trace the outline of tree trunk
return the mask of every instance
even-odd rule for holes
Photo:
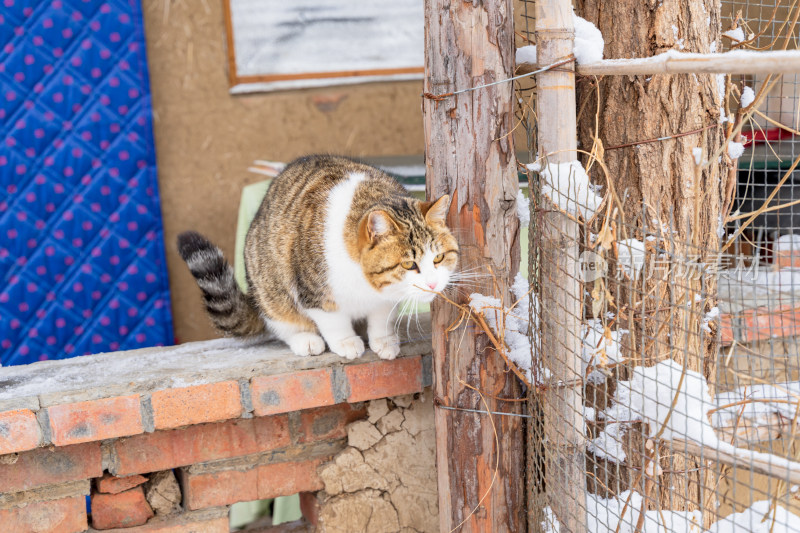
[[[725,134],[719,126],[721,102],[715,75],[682,74],[645,76],[610,76],[598,80],[586,78],[579,83],[578,98],[579,115],[578,130],[581,147],[589,151],[599,124],[598,136],[606,150],[604,158],[624,207],[626,231],[632,237],[645,226],[648,234],[672,232],[663,243],[672,251],[673,262],[669,268],[647,273],[649,277],[636,288],[629,282],[618,290],[619,326],[630,329],[632,365],[650,365],[670,357],[705,375],[711,384],[715,376],[715,352],[709,338],[700,328],[703,314],[714,305],[716,286],[712,280],[682,276],[675,257],[715,264],[719,243],[720,212],[726,185],[716,152]],[[670,50],[707,53],[718,45],[720,34],[720,2],[716,0],[620,0],[612,3],[598,0],[576,0],[576,13],[597,25],[605,37],[605,59],[647,57]],[[659,451],[664,474],[648,481],[656,488],[649,496],[648,508],[687,510],[702,509],[713,510],[713,471],[697,458],[684,455],[679,449]],[[631,483],[643,471],[645,450],[640,438],[627,460],[632,468]],[[709,127],[703,131],[663,141],[618,148],[613,147]],[[702,158],[713,162],[699,172],[692,149],[702,147]],[[645,494],[645,474],[635,489]]]
[[[517,416],[500,416],[448,409],[444,407],[520,414],[523,406],[518,402],[504,402],[496,398],[520,398],[520,384],[488,342],[487,337],[471,326],[447,333],[448,327],[457,322],[460,310],[438,298],[433,304],[433,372],[437,408],[435,412],[440,526],[444,533],[464,523],[460,531],[525,531],[524,448],[523,419]],[[459,292],[459,303],[466,303],[466,293],[475,292],[502,297],[510,303],[509,285],[519,265],[519,225],[515,209],[518,181],[512,137],[513,111],[512,84],[505,83],[437,100],[426,98],[423,102],[426,149],[427,192],[430,198],[451,194],[451,203],[447,223],[459,240],[461,270],[479,268],[488,275],[490,266],[498,282],[495,289],[490,278]],[[439,95],[509,78],[514,71],[513,12],[511,0],[477,3],[425,0],[425,92]],[[465,383],[485,393],[483,398]]]

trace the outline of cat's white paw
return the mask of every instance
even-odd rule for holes
[[[302,357],[312,355],[320,355],[325,349],[325,342],[318,334],[307,332],[303,332],[292,335],[288,340],[287,343],[294,354]]]
[[[359,336],[353,336],[337,341],[329,342],[329,346],[332,352],[333,352],[340,356],[350,359],[354,359],[359,357],[365,352],[365,346],[362,340]]]
[[[391,335],[375,339],[370,339],[370,348],[382,359],[393,360],[400,352],[400,342],[397,335]]]

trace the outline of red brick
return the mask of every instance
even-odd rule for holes
[[[36,448],[40,444],[41,438],[41,432],[35,415],[31,410],[25,409],[19,409],[0,413],[0,455],[28,450]]]
[[[102,470],[100,443],[89,443],[56,448],[42,448],[19,454],[16,462],[12,464],[0,464],[0,493],[23,491],[44,485],[55,484],[92,478],[102,476]]]
[[[107,439],[138,434],[143,432],[139,399],[139,395],[126,396],[67,404],[53,406],[48,408],[53,443],[59,446]]]
[[[92,526],[97,529],[126,528],[141,525],[147,522],[154,514],[145,497],[143,487],[139,486],[130,490],[114,494],[93,493],[91,497],[91,510]]]
[[[226,516],[211,518],[195,517],[196,513],[183,513],[153,518],[144,525],[126,528],[104,530],[108,533],[227,533],[230,531],[229,526],[229,518]]]
[[[785,268],[796,268],[800,267],[800,250],[779,250],[775,251],[774,260],[774,267],[778,269]]]
[[[236,502],[258,500],[258,470],[254,467],[247,470],[224,470],[212,473],[194,474],[188,473],[184,475],[183,490],[183,503],[186,508],[191,510],[228,505]]]
[[[119,477],[106,473],[102,478],[97,480],[96,485],[97,491],[101,493],[113,494],[117,494],[143,484],[147,481],[146,477],[139,475],[135,475],[124,477]]]
[[[252,454],[285,447],[291,444],[289,433],[288,417],[283,415],[264,417],[193,426],[181,429],[162,431],[119,440],[113,444],[117,455],[118,468],[113,472],[117,475],[124,475],[157,471],[203,462]]]
[[[350,390],[349,402],[357,402],[374,399],[408,394],[422,391],[422,366],[420,357],[409,357],[392,360],[379,361],[365,364],[356,364],[344,366],[344,370],[349,382]]]
[[[0,509],[0,526],[3,532],[24,533],[75,533],[84,531],[88,528],[85,501],[84,496],[75,496],[57,500],[47,501],[37,501],[23,506],[6,509]]]
[[[280,463],[258,466],[258,499],[270,498],[295,494],[299,492],[314,491],[323,489],[323,484],[317,473],[318,467],[331,459],[326,457],[300,462]]]
[[[168,429],[203,423],[220,421],[239,417],[242,413],[239,386],[236,380],[216,383],[162,390],[152,393],[151,402],[154,414],[155,429]]]
[[[335,404],[331,382],[331,371],[328,367],[323,369],[301,371],[292,373],[259,377],[252,379],[251,388],[254,413],[259,416],[288,412]]]
[[[744,312],[744,341],[751,342],[773,338],[787,337],[800,335],[800,309],[788,306],[784,306],[773,309],[764,307]]]
[[[315,492],[302,492],[299,494],[300,506],[302,515],[308,522],[314,526],[318,526],[319,512],[319,501]]]
[[[227,505],[238,502],[277,497],[305,491],[314,491],[322,489],[323,485],[317,473],[317,469],[322,462],[327,462],[330,458],[319,458],[313,460],[254,466],[248,470],[224,470],[207,473],[184,473],[184,505],[191,510]]]
[[[299,433],[295,436],[296,442],[300,443],[341,438],[346,437],[347,433],[346,426],[353,421],[366,418],[367,414],[365,407],[345,403],[333,406],[307,410],[301,412]]]

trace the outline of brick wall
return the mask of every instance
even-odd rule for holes
[[[430,345],[423,341],[404,344],[402,356],[392,361],[377,360],[371,353],[356,361],[346,361],[329,354],[313,358],[295,358],[280,347],[238,347],[215,340],[168,349],[149,349],[0,369],[0,521],[3,531],[69,533],[98,529],[132,532],[228,532],[228,506],[234,503],[322,489],[318,468],[346,447],[348,424],[367,417],[366,401],[419,392],[430,383]],[[86,513],[85,496],[91,496],[91,514]]]

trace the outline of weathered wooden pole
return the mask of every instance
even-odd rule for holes
[[[578,223],[554,208],[541,216],[541,306],[542,352],[544,363],[551,373],[543,403],[545,447],[545,488],[549,505],[559,522],[561,533],[581,533],[586,531],[585,481],[585,423],[583,415],[583,382],[581,372],[581,348],[582,288],[577,269],[580,238]],[[572,63],[558,69],[537,74],[538,139],[540,151],[550,165],[577,160],[575,77]],[[537,64],[546,65],[566,59],[573,53],[574,30],[571,0],[538,0],[536,6]]]
[[[520,385],[482,333],[471,326],[446,333],[460,315],[455,305],[436,300],[432,311],[434,388],[437,404],[435,411],[440,528],[445,533],[459,526],[463,532],[521,532],[526,530],[524,477],[525,465],[523,419],[517,416],[500,416],[461,410],[522,413],[520,402],[504,402],[496,398],[520,398]],[[461,250],[460,267],[465,270],[477,268],[488,276],[491,268],[498,282],[495,289],[490,276],[459,291],[459,303],[465,303],[470,291],[501,297],[510,302],[509,285],[519,265],[519,224],[515,210],[518,181],[512,136],[514,102],[511,83],[504,83],[438,99],[426,97],[423,104],[426,143],[427,191],[429,198],[449,194],[452,199],[447,221],[458,237]],[[509,78],[514,70],[513,9],[511,0],[487,2],[453,2],[449,0],[425,0],[425,92],[435,94],[449,93]],[[484,392],[485,406],[479,394],[468,385]]]

